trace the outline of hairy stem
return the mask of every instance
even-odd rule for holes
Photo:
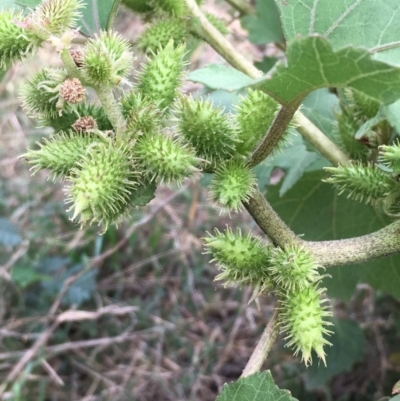
[[[262,76],[262,72],[257,69],[253,64],[240,54],[234,47],[209,21],[197,4],[195,0],[184,0],[190,13],[193,17],[197,18],[202,30],[202,34],[204,38],[214,49],[218,53],[230,64],[250,77],[254,78],[258,78]]]
[[[251,356],[242,373],[241,377],[245,377],[255,373],[261,370],[262,366],[266,359],[273,344],[274,343],[279,332],[278,323],[278,312],[279,311],[275,310],[268,323]]]
[[[292,119],[302,100],[300,100],[295,104],[291,104],[286,106],[282,106],[279,111],[274,120],[265,137],[258,146],[252,155],[250,159],[249,165],[253,167],[257,165],[263,161],[267,156],[271,154],[274,149],[285,132],[287,127]]]
[[[255,10],[253,6],[248,2],[250,1],[242,0],[225,0],[225,1],[238,11],[239,11],[241,15],[253,15],[255,14]]]
[[[117,138],[119,138],[123,135],[126,130],[126,122],[124,118],[121,110],[115,98],[111,88],[107,87],[98,87],[94,88],[99,99],[112,125],[115,130]]]
[[[262,193],[257,189],[248,202],[244,205],[245,207],[256,222],[263,231],[272,241],[276,245],[284,249],[287,245],[294,244],[299,244],[303,242],[280,218],[267,201]]]
[[[389,256],[400,252],[400,219],[387,226],[373,233],[358,237],[340,240],[313,242],[310,241],[305,243],[308,248],[314,255],[319,263],[325,267],[330,267],[334,266],[352,264],[369,261],[368,260]]]
[[[184,0],[192,16],[198,19],[201,26],[204,38],[230,65],[254,79],[259,78],[263,74],[254,65],[240,54],[234,47],[208,20],[197,4],[195,0]],[[298,129],[302,135],[312,142],[316,148],[330,160],[334,160],[339,154],[345,156],[335,143],[328,138],[309,120],[298,111],[297,116],[302,116],[300,122],[303,126]],[[333,164],[342,164],[342,158]],[[319,140],[314,140],[315,136]],[[321,138],[325,138],[322,142]]]

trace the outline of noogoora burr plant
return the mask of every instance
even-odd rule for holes
[[[234,226],[234,215],[247,210],[266,236],[258,237],[234,227],[207,234],[204,239],[206,252],[211,254],[220,272],[216,278],[228,285],[253,287],[253,299],[271,292],[277,299],[276,310],[266,330],[268,344],[261,354],[255,351],[243,374],[248,375],[260,369],[278,332],[283,332],[288,345],[308,364],[312,361],[312,350],[325,363],[325,347],[329,345],[330,308],[320,281],[330,273],[326,269],[333,265],[355,263],[400,252],[399,224],[397,220],[382,230],[363,237],[339,241],[308,242],[293,233],[279,217],[259,190],[253,168],[279,150],[293,126],[309,136],[322,134],[297,111],[302,99],[288,106],[283,106],[261,89],[248,89],[232,114],[226,113],[207,98],[196,98],[180,93],[179,89],[184,79],[190,50],[202,40],[206,40],[231,64],[253,78],[259,77],[259,71],[235,52],[224,37],[226,26],[214,16],[202,12],[198,0],[146,2],[139,0],[126,0],[126,6],[139,13],[146,13],[153,22],[138,41],[137,50],[146,53],[148,61],[134,71],[134,51],[129,42],[114,30],[102,31],[79,47],[75,40],[77,23],[83,6],[81,0],[43,0],[35,9],[26,14],[4,8],[0,13],[0,66],[4,67],[32,55],[45,43],[51,44],[60,55],[63,67],[47,67],[28,79],[21,91],[21,102],[27,113],[42,125],[54,128],[54,134],[26,152],[22,157],[35,172],[46,168],[53,177],[62,180],[71,218],[83,227],[94,223],[104,230],[111,224],[118,224],[135,207],[145,206],[152,198],[157,184],[174,185],[205,171],[214,174],[209,189],[210,197],[221,210],[229,212]],[[326,169],[326,181],[351,198],[373,205],[395,220],[399,217],[400,209],[400,144],[393,138],[389,121],[383,120],[374,126],[367,143],[355,140],[354,131],[379,111],[380,103],[355,89],[340,91],[341,112],[338,116],[338,143],[329,142],[330,150],[321,144],[316,146],[335,165]],[[97,93],[98,103],[88,103],[86,88],[91,88]],[[137,80],[131,82],[132,72]]]

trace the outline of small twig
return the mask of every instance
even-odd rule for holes
[[[279,311],[275,310],[272,315],[269,321],[267,326],[264,331],[246,366],[243,371],[241,377],[246,377],[259,371],[260,371],[274,343],[279,332],[278,321],[278,312]]]

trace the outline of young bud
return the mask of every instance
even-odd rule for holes
[[[145,176],[152,180],[156,178],[162,182],[168,185],[174,182],[180,185],[183,179],[192,175],[197,169],[198,160],[192,150],[185,146],[180,142],[159,133],[148,134],[140,138],[135,146],[134,152],[139,166],[143,169]]]
[[[206,254],[211,254],[213,258],[211,262],[216,262],[218,268],[221,272],[214,280],[223,280],[228,285],[233,285],[254,286],[259,290],[259,294],[264,293],[271,288],[271,282],[268,271],[270,251],[271,247],[263,243],[259,237],[254,237],[250,232],[244,236],[239,228],[234,233],[229,227],[222,233],[215,229],[215,235],[209,234],[209,237],[204,238],[205,244]]]
[[[156,3],[156,8],[167,13],[172,16],[177,17],[184,17],[186,14],[186,8],[184,0],[158,0]]]
[[[171,105],[175,99],[179,87],[181,83],[182,73],[182,69],[184,65],[183,59],[185,48],[182,44],[176,47],[171,39],[166,47],[158,49],[158,52],[148,59],[148,63],[144,67],[140,75],[139,80],[138,88],[144,96],[158,105],[161,109],[166,111]]]
[[[287,334],[285,340],[289,340],[287,346],[294,348],[296,356],[300,351],[302,354],[302,360],[307,365],[312,362],[311,352],[315,351],[317,355],[326,365],[324,347],[326,345],[332,345],[323,337],[332,333],[325,327],[332,324],[325,319],[333,314],[323,305],[327,300],[321,300],[320,297],[324,289],[318,289],[312,285],[299,290],[282,294],[281,293],[280,306],[281,311],[280,316],[282,332]]]
[[[80,10],[85,6],[82,0],[43,0],[34,11],[31,17],[35,22],[39,24],[49,32],[55,35],[62,35],[67,29],[75,26],[81,16]]]
[[[21,90],[21,96],[22,104],[29,116],[43,118],[54,118],[58,116],[60,111],[59,105],[60,87],[67,77],[67,72],[61,69],[45,68],[38,72]]]
[[[82,158],[77,167],[73,169],[70,179],[71,185],[67,188],[68,198],[68,202],[72,204],[69,210],[73,210],[73,214],[72,219],[76,219],[79,214],[80,216],[79,220],[82,225],[86,223],[90,224],[96,222],[103,225],[106,230],[108,225],[119,221],[127,213],[130,203],[130,199],[132,192],[138,184],[136,178],[135,168],[131,159],[128,149],[124,147],[114,147],[109,144],[99,143],[94,146],[90,147],[86,153]]]
[[[178,123],[178,129],[180,133],[193,147],[196,150],[197,156],[212,163],[217,161],[231,158],[235,153],[235,148],[238,141],[235,127],[233,125],[230,117],[223,113],[223,109],[213,106],[211,101],[200,99],[194,99],[190,97],[182,97],[176,108],[176,119]]]
[[[35,173],[42,169],[49,169],[54,175],[54,177],[64,177],[68,175],[73,167],[76,167],[78,162],[86,152],[88,146],[94,142],[94,138],[86,135],[80,135],[70,131],[67,133],[62,132],[53,136],[48,140],[44,138],[44,143],[37,143],[41,149],[35,150],[31,150],[29,149],[27,153],[21,156],[26,159],[28,163],[34,165],[31,169]]]
[[[168,44],[168,42],[172,39],[175,47],[185,40],[186,28],[183,21],[176,19],[166,19],[155,22],[143,32],[138,42],[138,46],[140,50],[146,53],[156,53],[160,47],[165,48]]]
[[[40,39],[34,37],[27,32],[26,32],[19,26],[17,26],[15,22],[24,20],[22,14],[14,12],[13,10],[4,10],[0,12],[0,68],[4,68],[15,60],[24,58],[29,53],[34,52],[41,43]]]
[[[376,116],[379,110],[380,106],[380,102],[373,98],[359,91],[355,90],[351,90],[351,96],[354,101],[354,105],[356,109],[356,113],[359,114],[359,117],[365,120],[371,119]]]
[[[79,103],[83,101],[85,97],[85,89],[84,87],[78,78],[71,78],[65,80],[61,85],[60,90],[60,94],[61,98],[65,100],[67,103],[74,104]]]
[[[121,99],[121,104],[122,112],[127,121],[127,130],[130,134],[131,138],[146,133],[158,132],[160,128],[164,125],[162,113],[157,105],[149,99],[143,97],[141,93],[133,90]]]
[[[279,108],[278,103],[272,98],[262,91],[249,89],[247,97],[243,97],[236,109],[237,113],[236,118],[239,128],[239,138],[241,141],[237,146],[237,151],[242,154],[246,155],[255,149],[255,148],[267,132],[272,123]]]
[[[129,43],[117,33],[109,31],[102,31],[99,37],[89,40],[83,51],[82,64],[82,71],[85,78],[89,83],[95,86],[100,86],[102,85],[111,86],[119,84],[123,78],[127,76],[131,69],[133,58]]]
[[[248,201],[250,197],[255,190],[256,179],[254,174],[244,161],[240,160],[228,160],[230,161],[223,162],[218,166],[211,182],[210,191],[211,198],[218,202],[223,208],[229,211],[232,210],[236,212],[242,210],[244,202]]]
[[[272,279],[277,286],[285,290],[293,291],[297,291],[309,286],[317,282],[322,278],[318,271],[319,266],[307,250],[301,246],[293,245],[283,249],[276,247],[271,253],[269,271]]]
[[[384,145],[379,147],[380,153],[379,161],[392,170],[394,174],[399,175],[400,173],[400,143],[398,142],[391,145]]]
[[[392,191],[397,189],[397,183],[387,174],[375,166],[371,165],[364,165],[358,162],[353,162],[350,166],[328,167],[324,169],[333,175],[323,181],[333,184],[339,191],[339,195],[346,191],[348,194],[348,198],[371,204],[375,206]]]
[[[83,52],[81,48],[73,48],[75,49],[70,49],[70,53],[72,58],[74,61],[76,66],[80,68],[81,67],[83,66],[82,60],[83,56]]]

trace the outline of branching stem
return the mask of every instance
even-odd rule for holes
[[[270,319],[249,360],[242,373],[241,377],[246,377],[257,372],[261,370],[263,364],[267,358],[268,354],[274,343],[279,332],[278,321],[278,311],[275,309]]]

